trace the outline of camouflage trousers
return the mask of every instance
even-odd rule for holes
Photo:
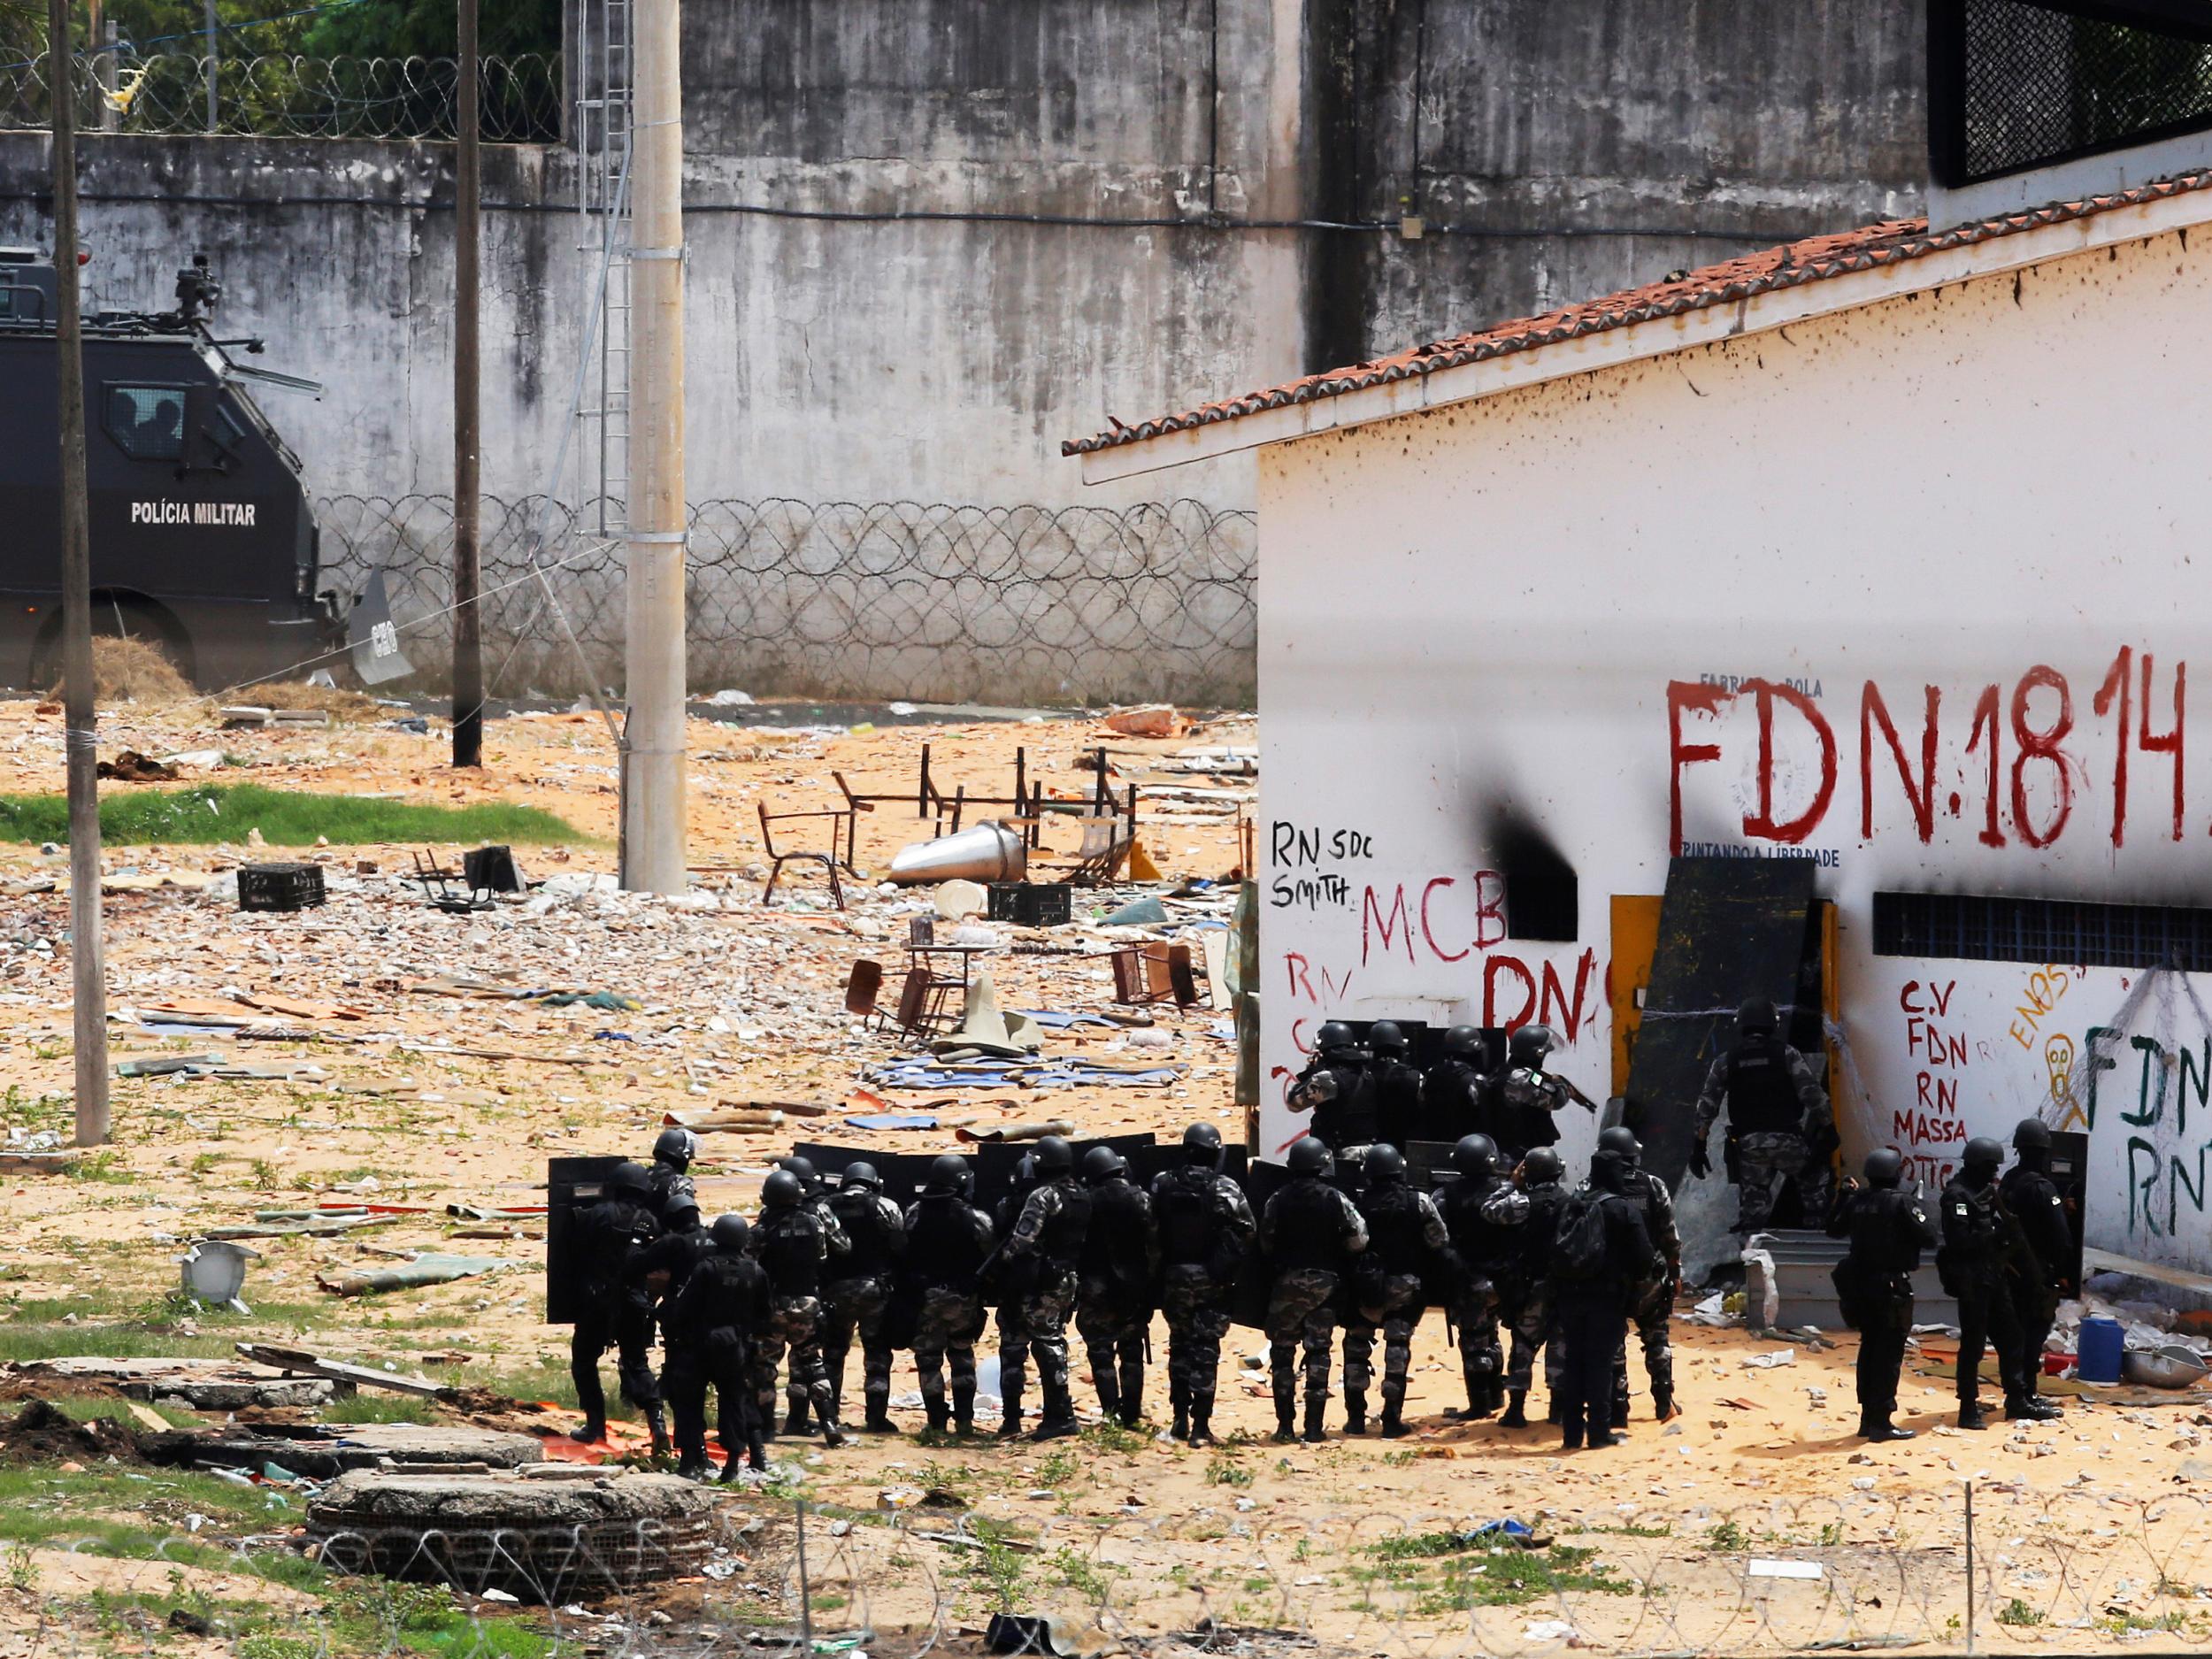
[[[1002,1305],[998,1311],[1002,1397],[1011,1409],[1026,1391],[1028,1360],[1034,1358],[1042,1391],[1048,1398],[1068,1393],[1070,1371],[1066,1330],[1074,1302],[1075,1277],[1071,1270],[1041,1263],[1037,1282],[1030,1291]]]
[[[922,1397],[933,1417],[946,1402],[946,1368],[949,1363],[951,1389],[955,1399],[971,1406],[976,1387],[975,1340],[983,1325],[984,1312],[980,1295],[945,1286],[931,1286],[921,1292],[913,1349]]]
[[[1133,1312],[1104,1297],[1079,1296],[1074,1323],[1085,1346],[1091,1377],[1102,1404],[1112,1399],[1128,1409],[1141,1398],[1143,1387],[1146,1346],[1150,1322],[1148,1311]]]
[[[1555,1394],[1562,1386],[1563,1349],[1557,1339],[1549,1299],[1541,1285],[1522,1288],[1506,1298],[1502,1311],[1512,1338],[1506,1379],[1509,1391],[1525,1394],[1531,1389],[1536,1354],[1542,1352],[1548,1389]]]
[[[1343,1386],[1348,1400],[1363,1395],[1372,1381],[1371,1359],[1375,1334],[1379,1328],[1384,1342],[1384,1372],[1380,1394],[1386,1402],[1402,1402],[1407,1389],[1412,1333],[1425,1310],[1422,1282],[1417,1275],[1390,1275],[1383,1281],[1384,1290],[1379,1304],[1348,1311],[1343,1325]]]
[[[1165,1269],[1162,1290],[1163,1311],[1169,1332],[1168,1368],[1171,1388],[1185,1398],[1202,1395],[1210,1399],[1216,1389],[1220,1363],[1220,1345],[1231,1325],[1224,1294],[1203,1266],[1180,1263]]]
[[[1655,1410],[1663,1409],[1673,1399],[1674,1386],[1671,1333],[1672,1279],[1663,1278],[1629,1314],[1629,1323],[1642,1348],[1644,1371]],[[1615,1424],[1625,1421],[1630,1394],[1627,1344],[1624,1340],[1616,1357],[1614,1369]]]
[[[1328,1392],[1332,1339],[1336,1323],[1333,1308],[1339,1276],[1324,1269],[1292,1268],[1278,1274],[1271,1290],[1266,1317],[1274,1390],[1279,1403],[1290,1393],[1294,1379],[1294,1359],[1302,1346],[1305,1391],[1310,1402],[1325,1399]]]
[[[821,1309],[818,1298],[809,1296],[775,1296],[768,1321],[757,1346],[755,1370],[757,1398],[763,1423],[773,1424],[777,1373],[788,1349],[790,1368],[785,1394],[791,1409],[795,1414],[810,1402],[818,1415],[827,1422],[835,1420],[831,1386],[823,1362],[821,1344]]]
[[[1802,1225],[1817,1228],[1826,1224],[1832,1172],[1825,1163],[1813,1159],[1806,1136],[1793,1131],[1749,1133],[1740,1137],[1737,1145],[1740,1207],[1737,1230],[1747,1233],[1766,1229],[1784,1182],[1794,1179],[1803,1209]]]
[[[1460,1284],[1449,1305],[1463,1372],[1471,1388],[1479,1379],[1487,1386],[1502,1386],[1505,1366],[1500,1335],[1500,1302],[1493,1280],[1485,1275],[1471,1274]]]
[[[871,1418],[887,1411],[890,1391],[891,1348],[879,1339],[893,1289],[888,1278],[867,1277],[838,1280],[826,1286],[823,1299],[823,1351],[833,1401],[841,1405],[847,1358],[856,1333],[863,1349],[865,1408]]]

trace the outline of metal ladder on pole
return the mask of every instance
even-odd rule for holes
[[[595,494],[588,516],[598,535],[618,539],[626,528],[631,400],[631,256],[634,244],[629,187],[633,131],[633,0],[576,0],[574,38],[579,56],[576,81],[577,189],[580,252],[585,257],[585,316],[600,311],[600,325],[578,414],[584,481]]]

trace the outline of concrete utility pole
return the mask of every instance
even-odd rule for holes
[[[453,764],[458,767],[481,767],[483,690],[480,615],[480,160],[479,0],[457,0],[458,42],[456,170],[456,326],[454,347],[455,504],[453,585],[454,622],[451,694]]]
[[[208,135],[215,135],[219,126],[219,23],[216,0],[204,0],[205,85],[205,131]]]
[[[101,846],[96,781],[96,735],[93,677],[85,411],[80,297],[73,86],[72,73],[70,0],[49,0],[52,159],[57,308],[64,688],[70,866],[76,1143],[97,1145],[108,1138],[110,1122],[101,889]]]
[[[685,578],[687,513],[685,484],[682,161],[680,0],[639,0],[634,11],[634,46],[631,477],[628,522],[626,677],[627,703],[622,775],[622,883],[632,890],[676,894],[687,887],[685,781]]]

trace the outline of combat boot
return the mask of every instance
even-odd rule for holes
[[[1355,1392],[1348,1390],[1345,1396],[1347,1416],[1344,1429],[1347,1437],[1363,1436],[1366,1428],[1366,1398],[1363,1391]]]
[[[703,1455],[695,1456],[687,1453],[675,1470],[677,1477],[694,1481],[706,1481],[713,1473],[711,1463]]]
[[[1977,1431],[1985,1430],[1988,1425],[1987,1418],[1978,1401],[1960,1400],[1956,1425],[1961,1429]]]
[[[1045,1389],[1042,1419],[1031,1438],[1039,1441],[1074,1435],[1079,1432],[1079,1425],[1074,1415],[1071,1393],[1064,1386],[1056,1387],[1048,1386]]]
[[[1877,1443],[1904,1440],[1915,1438],[1915,1432],[1895,1425],[1886,1414],[1863,1413],[1858,1430],[1859,1438]]]
[[[972,1435],[975,1432],[974,1411],[975,1386],[972,1384],[956,1385],[952,1391],[952,1415],[955,1432],[960,1435]]]
[[[1124,1428],[1134,1430],[1142,1420],[1142,1405],[1141,1390],[1125,1390],[1121,1393],[1119,1419]]]
[[[1303,1430],[1300,1438],[1306,1443],[1320,1443],[1325,1440],[1325,1423],[1327,1396],[1324,1394],[1308,1396],[1305,1404]]]
[[[1002,1440],[1010,1440],[1019,1437],[1023,1432],[1023,1397],[1017,1392],[1003,1394],[1002,1421],[996,1434]]]
[[[1121,1410],[1121,1399],[1114,1372],[1094,1372],[1093,1379],[1102,1417],[1110,1419],[1118,1417]],[[1050,1417],[1049,1394],[1048,1393],[1047,1417]]]
[[[663,1408],[657,1404],[645,1408],[644,1413],[650,1437],[650,1455],[657,1461],[670,1456],[672,1447]]]
[[[1683,1416],[1682,1409],[1677,1402],[1671,1388],[1662,1389],[1655,1388],[1652,1394],[1654,1419],[1663,1424]]]
[[[952,1421],[951,1408],[941,1397],[926,1401],[926,1427],[929,1432],[941,1434],[947,1432]]]
[[[833,1417],[826,1413],[821,1416],[821,1425],[825,1446],[833,1448],[841,1447],[847,1443],[847,1436]]]
[[[1213,1394],[1206,1393],[1197,1393],[1193,1395],[1190,1404],[1187,1441],[1194,1446],[1213,1444],[1215,1439],[1210,1427],[1210,1415],[1213,1405]],[[1284,1420],[1286,1427],[1288,1420],[1286,1417]]]
[[[1299,1438],[1295,1419],[1295,1403],[1293,1391],[1286,1382],[1278,1381],[1274,1386],[1273,1394],[1277,1417],[1277,1427],[1273,1438],[1277,1443],[1293,1443]]]
[[[797,1402],[790,1405],[781,1429],[781,1433],[787,1436],[803,1437],[810,1432],[810,1411],[806,1403]]]
[[[604,1440],[606,1426],[603,1417],[588,1418],[571,1432],[569,1438],[584,1444],[595,1444]]]
[[[1190,1436],[1191,1412],[1188,1392],[1181,1382],[1175,1382],[1171,1384],[1171,1399],[1172,1417],[1169,1435],[1175,1440],[1187,1441]]]
[[[1528,1421],[1525,1411],[1525,1390],[1511,1390],[1509,1395],[1507,1407],[1500,1421],[1500,1426],[1509,1429],[1527,1428]]]
[[[1411,1432],[1403,1423],[1402,1402],[1387,1398],[1384,1403],[1381,1418],[1381,1437],[1387,1439],[1403,1438]]]
[[[2031,1395],[2015,1394],[2007,1396],[2004,1409],[2007,1420],[2047,1421],[2060,1418],[2064,1414],[2059,1408]]]

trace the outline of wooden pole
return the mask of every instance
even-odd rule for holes
[[[626,685],[622,808],[623,886],[631,890],[676,894],[686,888],[685,723],[685,586],[687,516],[685,487],[682,159],[680,0],[639,0],[634,9],[632,411],[628,511]]]
[[[479,0],[457,0],[458,45],[456,168],[456,328],[454,348],[454,488],[452,728],[453,766],[474,768],[482,764],[483,680],[480,617],[480,158]]]
[[[74,102],[69,0],[49,0],[52,104],[52,187],[55,233],[64,684],[71,894],[75,1138],[80,1147],[103,1143],[109,1136],[110,1113],[101,897],[101,846],[96,781],[96,725],[93,678],[85,410],[80,296]]]

